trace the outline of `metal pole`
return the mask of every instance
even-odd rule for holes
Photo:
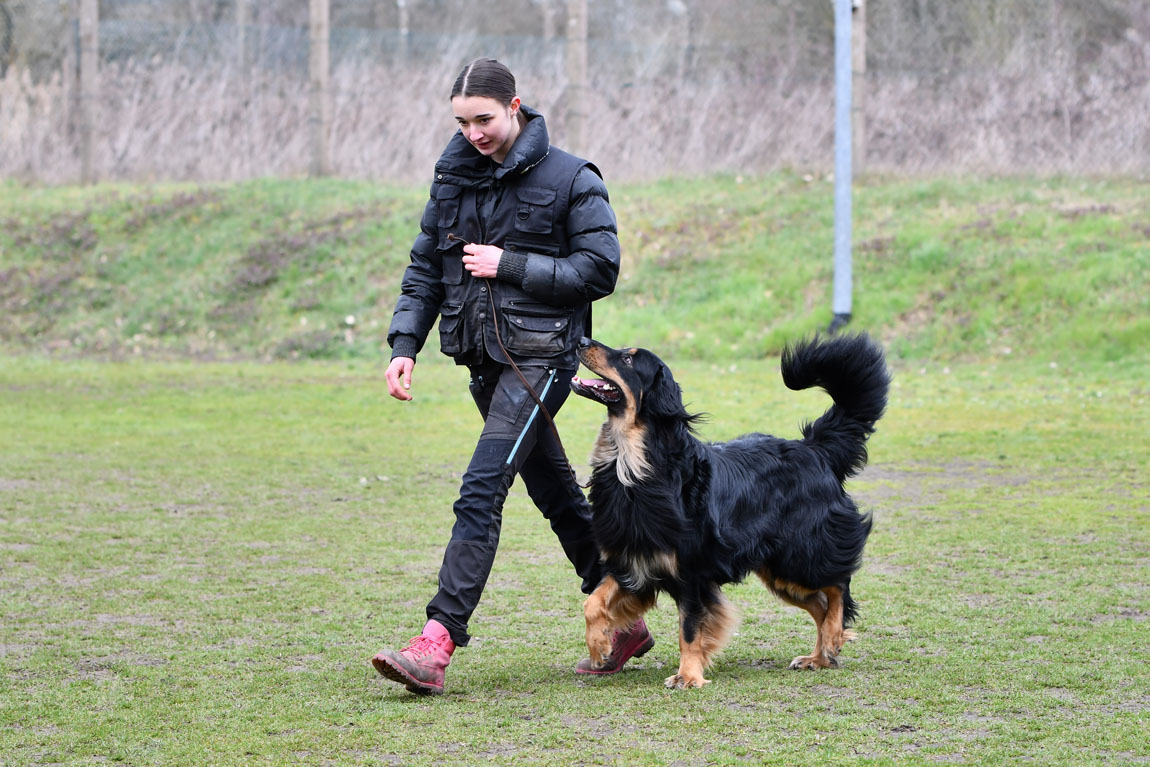
[[[829,329],[832,333],[850,321],[852,309],[851,218],[851,148],[851,20],[852,0],[835,0],[835,174],[834,286],[833,307],[834,316]]]

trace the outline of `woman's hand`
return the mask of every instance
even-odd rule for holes
[[[464,266],[474,277],[483,278],[493,278],[497,276],[499,262],[503,253],[502,249],[494,246],[478,244],[467,244],[462,248],[465,254],[462,259]]]
[[[393,397],[402,401],[409,401],[414,398],[407,391],[411,385],[411,375],[415,363],[412,358],[404,357],[396,357],[391,360],[385,375],[388,384],[389,394]]]

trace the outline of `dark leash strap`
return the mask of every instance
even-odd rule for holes
[[[547,423],[570,473],[573,482],[579,487],[584,489],[590,486],[590,482],[584,483],[579,482],[575,471],[568,458],[556,425],[550,413],[540,397],[526,378],[504,345],[499,328],[500,318],[493,297],[494,292],[489,278],[483,278],[487,286],[487,292],[495,334],[498,346],[528,393],[532,397]],[[471,243],[449,232],[446,238],[450,241],[458,242],[465,245]]]

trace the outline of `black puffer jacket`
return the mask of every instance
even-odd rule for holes
[[[592,164],[550,146],[544,118],[536,111],[520,107],[527,120],[505,161],[500,166],[478,152],[460,133],[456,133],[437,162],[430,196],[403,280],[388,335],[394,356],[416,357],[438,315],[441,350],[460,364],[474,364],[486,357],[506,363],[496,339],[492,309],[494,303],[502,342],[517,364],[576,368],[575,346],[582,335],[590,336],[590,303],[614,291],[620,259],[615,217],[599,172]],[[497,280],[473,278],[462,265],[462,242],[447,238],[450,233],[464,241],[503,247]]]

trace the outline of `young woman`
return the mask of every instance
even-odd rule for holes
[[[453,86],[451,102],[459,128],[436,163],[431,189],[388,334],[392,357],[386,376],[391,397],[409,401],[415,359],[438,316],[441,351],[470,370],[470,392],[485,421],[454,508],[456,519],[439,574],[439,590],[427,606],[424,631],[400,651],[383,650],[371,660],[378,672],[418,693],[442,693],[445,669],[455,648],[469,643],[468,624],[488,578],[499,540],[503,503],[516,474],[520,475],[531,498],[549,522],[582,582],[582,591],[589,594],[601,580],[599,555],[590,527],[590,509],[535,398],[554,416],[569,394],[569,381],[579,365],[575,350],[581,337],[591,335],[591,302],[610,294],[616,285],[620,255],[615,218],[599,171],[590,163],[551,146],[543,116],[521,103],[511,71],[493,59],[479,59],[465,66]],[[633,655],[650,647],[651,637],[642,623],[616,637],[615,650],[604,666],[592,669],[586,660],[575,669],[582,673],[614,673]]]

